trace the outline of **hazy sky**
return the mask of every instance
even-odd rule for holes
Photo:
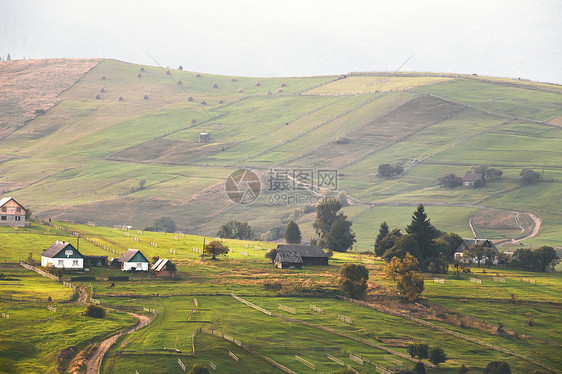
[[[395,71],[409,56],[414,55],[401,70],[408,71],[450,72],[525,78],[562,84],[562,0],[497,1],[413,0],[363,0],[332,1],[328,0],[196,0],[125,1],[113,0],[0,0],[0,54],[4,59],[9,52],[13,58],[94,57],[113,58],[137,63],[175,67],[181,65],[187,70],[230,75],[267,76],[291,76],[333,74],[355,71]]]

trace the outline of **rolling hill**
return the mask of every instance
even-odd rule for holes
[[[0,119],[0,193],[15,197],[40,217],[95,222],[102,225],[127,224],[142,228],[162,216],[171,216],[182,231],[213,236],[221,224],[232,219],[248,221],[259,234],[285,225],[288,218],[297,219],[305,238],[313,236],[312,222],[314,213],[302,208],[317,201],[317,195],[295,190],[285,191],[270,188],[287,171],[313,171],[318,183],[318,171],[337,171],[337,192],[345,194],[350,205],[344,208],[354,224],[360,250],[370,249],[380,221],[387,220],[391,226],[405,227],[416,204],[425,203],[431,220],[442,230],[455,231],[464,236],[472,235],[470,221],[478,236],[508,241],[528,236],[537,224],[529,213],[543,219],[537,236],[524,241],[529,244],[561,246],[562,240],[562,128],[562,86],[511,79],[446,74],[368,73],[315,77],[259,78],[223,76],[131,64],[113,60],[72,60],[72,73],[62,74],[66,81],[51,87],[48,105],[41,95],[27,95],[43,89],[38,83],[48,80],[65,65],[60,61],[0,62],[0,71],[13,77],[36,74],[25,83],[11,82],[12,102],[27,96],[25,117],[3,109]],[[224,183],[230,172],[247,167],[262,177],[262,191],[255,203],[236,205],[225,194]],[[437,185],[437,178],[452,172],[459,176],[480,163],[503,170],[503,176],[478,189],[466,187],[447,189]],[[543,181],[532,186],[520,186],[519,175],[524,167],[545,173]],[[379,163],[401,164],[405,172],[390,179],[377,176]],[[283,200],[283,193],[307,197],[298,204]],[[212,142],[197,142],[201,132],[211,133]],[[146,181],[144,188],[138,188],[141,179]],[[48,109],[33,115],[35,109]]]

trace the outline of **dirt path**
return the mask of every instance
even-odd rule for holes
[[[532,213],[528,212],[527,215],[533,220],[534,224],[533,230],[527,235],[517,240],[512,240],[512,243],[517,243],[530,238],[537,236],[539,231],[542,220],[541,218]]]
[[[138,330],[143,327],[149,324],[154,318],[154,316],[150,317],[145,315],[135,314],[136,313],[127,312],[132,316],[139,319],[139,323],[134,327],[130,329],[112,336],[106,339],[99,345],[94,354],[86,363],[86,374],[96,374],[99,372],[103,358],[104,356],[111,347],[117,341],[120,336],[125,335]]]

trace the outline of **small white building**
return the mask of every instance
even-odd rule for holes
[[[84,256],[69,243],[62,241],[57,241],[41,254],[41,266],[46,267],[51,263],[55,268],[70,269],[83,269],[84,265]]]
[[[124,271],[149,271],[149,262],[147,258],[137,249],[128,249],[118,260],[121,264],[121,269]]]

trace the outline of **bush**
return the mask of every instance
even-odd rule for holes
[[[200,364],[195,363],[197,364],[192,365],[194,366],[189,370],[188,374],[209,374],[209,370]]]
[[[369,270],[363,265],[346,263],[341,269],[340,276],[340,290],[346,295],[356,299],[363,299],[366,294],[368,286],[367,281],[369,278]]]
[[[86,309],[84,313],[87,316],[95,318],[105,318],[106,314],[106,313],[105,309],[101,306],[90,304]]]
[[[425,364],[421,362],[417,362],[413,369],[414,373],[419,374],[426,374],[426,371]]]
[[[501,361],[493,361],[488,364],[484,372],[484,374],[511,374],[511,370],[509,365],[505,362]]]
[[[437,366],[438,364],[443,363],[447,360],[447,357],[442,348],[434,347],[429,350],[429,358],[430,362]]]

